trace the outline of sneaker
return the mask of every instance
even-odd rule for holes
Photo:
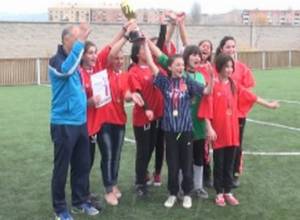
[[[65,211],[58,214],[55,214],[55,220],[73,220],[73,218],[68,211]]]
[[[113,192],[117,199],[120,199],[122,197],[122,193],[121,192],[117,186],[114,186],[113,188]]]
[[[112,206],[117,206],[118,204],[118,200],[114,193],[112,192],[105,194],[105,200],[107,203],[108,204]]]
[[[239,205],[239,201],[234,197],[232,193],[228,193],[224,194],[225,201],[226,200],[230,205],[235,206]]]
[[[172,195],[171,194],[165,202],[164,205],[166,208],[172,208],[176,202],[177,200],[176,196]]]
[[[223,194],[218,194],[215,199],[215,204],[218,206],[222,207],[226,206],[225,200]]]
[[[147,186],[151,186],[153,183],[153,182],[148,172],[147,173],[145,179],[146,184]]]
[[[211,179],[210,178],[208,179],[204,179],[203,183],[205,187],[210,188],[214,187],[213,186],[213,183]]]
[[[72,209],[72,213],[77,214],[83,213],[88,215],[91,216],[97,215],[100,212],[94,207],[93,207],[91,203],[86,203],[88,202],[84,203],[77,207],[73,207]]]
[[[161,178],[160,174],[153,174],[153,185],[156,186],[161,186],[162,185]]]
[[[142,197],[146,196],[148,193],[147,186],[141,185],[137,185],[135,189],[135,191],[137,195],[137,196]]]
[[[202,188],[203,189],[199,189],[195,190],[195,193],[196,197],[204,199],[208,199],[208,195],[207,191]]]
[[[238,176],[234,176],[232,182],[232,187],[235,188],[239,187],[240,185],[239,177]]]
[[[191,208],[192,206],[192,200],[191,196],[184,196],[183,199],[183,207],[187,209]]]

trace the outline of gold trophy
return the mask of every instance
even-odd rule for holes
[[[133,7],[129,2],[128,0],[122,0],[121,3],[121,8],[122,12],[124,15],[128,20],[128,21],[137,19],[136,18],[136,14]],[[144,40],[144,36],[143,35],[139,30],[140,29],[136,29],[136,30],[130,32],[129,35],[129,40],[130,42],[134,42]]]

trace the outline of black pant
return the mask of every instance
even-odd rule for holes
[[[222,193],[228,193],[230,192],[232,187],[233,169],[234,159],[236,147],[224,147],[226,148],[216,149],[213,152],[214,167],[213,168],[214,182],[214,186],[217,193],[217,194]]]
[[[169,132],[165,132],[166,144],[166,157],[168,168],[168,189],[171,195],[176,196],[179,190],[178,175],[180,168],[182,171],[183,176],[182,187],[185,195],[189,195],[193,188],[193,153],[192,136],[192,132],[185,132],[179,133]]]
[[[157,121],[154,121],[150,123],[140,127],[136,126],[134,126],[134,133],[136,141],[136,148],[137,146],[136,157],[135,167],[136,177],[136,185],[145,185],[146,183],[146,176],[148,165],[150,161],[152,152],[153,152],[156,141],[157,131]]]
[[[239,124],[240,142],[240,146],[236,149],[236,153],[234,161],[234,167],[233,174],[240,174],[241,172],[242,154],[243,149],[242,148],[243,139],[244,133],[244,129],[246,122],[246,118],[239,118]]]
[[[53,207],[56,213],[59,213],[67,209],[65,197],[65,188],[68,172],[69,164],[71,164],[71,178],[72,200],[73,206],[77,206],[83,203],[87,199],[88,193],[90,159],[89,142],[86,124],[78,126],[68,125],[57,125],[51,124],[51,137],[54,144],[54,166],[51,185],[52,191],[52,201]]]
[[[125,131],[125,126],[123,125],[107,124],[107,123],[102,126],[100,133],[97,135],[97,139],[99,147],[101,154],[101,165],[102,177],[105,188],[107,193],[113,192],[112,191],[113,186],[117,185],[119,168],[122,146],[123,146]]]
[[[157,137],[155,147],[155,172],[156,174],[160,174],[163,165],[165,144],[164,132],[161,128],[160,123],[157,132]]]
[[[201,139],[197,140],[194,140],[193,143],[193,152],[194,164],[197,166],[203,166],[204,164],[205,145],[205,139]]]

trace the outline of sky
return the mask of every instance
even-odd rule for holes
[[[188,12],[190,11],[192,6],[195,1],[201,4],[202,13],[208,13],[210,14],[227,12],[233,9],[253,9],[257,8],[262,9],[300,9],[300,0],[228,0],[224,1],[220,0],[130,0],[131,2],[135,2],[135,8],[145,8],[150,7],[163,8],[167,8],[179,11],[178,9]],[[33,0],[0,0],[0,13],[26,13],[30,14],[35,13],[47,13],[47,8],[61,2],[80,3],[99,4],[101,1],[117,3],[121,0],[39,0],[41,1]]]

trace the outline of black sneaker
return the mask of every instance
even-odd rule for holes
[[[135,189],[135,191],[138,197],[143,197],[147,195],[148,193],[147,186],[143,185],[137,185]]]
[[[203,183],[206,188],[212,188],[213,186],[213,180],[212,182],[211,178],[207,179],[204,179]]]

